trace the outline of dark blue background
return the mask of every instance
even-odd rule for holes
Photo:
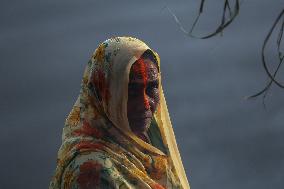
[[[17,1],[1,1],[0,22],[0,105],[1,125],[0,140],[1,144],[0,163],[0,189],[25,188],[34,189],[47,188],[56,165],[57,151],[61,143],[61,135],[64,122],[79,92],[83,70],[89,58],[99,43],[112,36],[128,35],[140,38],[161,55],[163,82],[168,106],[185,167],[193,189],[271,189],[284,189],[284,159],[283,90],[273,88],[266,101],[268,109],[264,110],[261,100],[245,101],[243,97],[252,94],[263,87],[267,78],[261,65],[260,52],[263,40],[273,21],[284,6],[283,0],[257,0],[243,1],[240,15],[225,32],[224,36],[206,40],[197,40],[186,37],[179,29],[171,16],[163,7],[167,5],[174,11],[188,29],[191,24],[198,9],[199,1],[194,0],[160,1],[144,1],[122,0],[118,1],[96,0],[77,1],[73,0],[54,1],[33,0]],[[203,17],[204,25],[199,28],[198,33],[203,33],[216,23],[221,1],[211,1],[211,16]],[[269,51],[269,56],[273,58],[273,52]]]

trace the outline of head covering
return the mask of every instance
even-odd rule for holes
[[[78,181],[70,169],[76,167],[71,163],[82,154],[89,154],[93,152],[100,152],[116,166],[116,177],[112,177],[113,184],[117,178],[119,185],[128,188],[177,188],[190,189],[182,163],[168,112],[166,103],[161,83],[161,75],[159,75],[159,80],[160,102],[154,115],[149,131],[152,144],[145,142],[136,136],[130,129],[127,116],[128,85],[130,68],[135,61],[138,60],[145,51],[149,51],[153,56],[160,69],[160,60],[159,55],[140,40],[132,37],[113,37],[100,44],[93,54],[85,69],[81,85],[80,93],[69,115],[66,120],[62,135],[62,144],[58,152],[57,165],[55,172],[50,184],[50,189],[69,188],[71,181],[74,182]]]

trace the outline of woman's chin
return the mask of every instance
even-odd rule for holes
[[[151,123],[151,118],[134,118],[136,119],[131,119],[129,125],[130,123],[131,130],[136,133],[139,133],[147,131]]]

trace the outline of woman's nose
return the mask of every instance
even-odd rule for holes
[[[140,112],[142,111],[143,113],[145,110],[149,110],[150,108],[150,100],[148,96],[145,91],[144,89],[144,91],[140,91],[140,95],[136,96],[138,97],[133,101],[136,101],[136,106],[134,107],[133,108]]]
[[[147,96],[145,89],[144,91],[143,94],[144,92],[143,96],[144,106],[146,110],[149,110],[150,108],[150,104],[148,94]]]

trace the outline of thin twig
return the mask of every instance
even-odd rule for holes
[[[274,83],[279,87],[284,89],[284,85],[275,79],[280,68],[282,64],[284,59],[283,52],[281,52],[281,44],[283,35],[284,27],[284,9],[283,9],[278,16],[273,24],[266,37],[263,44],[262,49],[262,64],[265,70],[267,75],[268,75],[270,80],[264,88],[265,89],[263,89],[257,93],[246,98],[249,99],[254,98],[259,96],[263,94],[264,92],[263,100],[263,102],[265,98],[267,93],[269,90],[273,82]],[[277,26],[281,21],[281,17],[283,19],[277,38],[277,47],[278,61],[279,61],[276,69],[273,74],[271,74],[267,66],[267,63],[265,57],[265,50],[268,43]]]
[[[188,31],[185,29],[178,18],[168,6],[167,8],[170,13],[174,18],[175,21],[178,25],[182,32],[186,34],[188,36],[193,38],[204,39],[210,38],[215,36],[223,32],[223,30],[229,26],[239,13],[240,7],[240,5],[239,0],[235,0],[234,9],[232,10],[229,0],[224,0],[224,3],[222,15],[221,22],[217,27],[217,29],[215,29],[215,31],[203,36],[198,36],[193,34],[193,31],[196,27],[200,19],[202,13],[204,12],[205,0],[201,0],[201,1],[198,14],[194,21],[190,30]],[[229,16],[227,16],[227,12],[229,12]]]

